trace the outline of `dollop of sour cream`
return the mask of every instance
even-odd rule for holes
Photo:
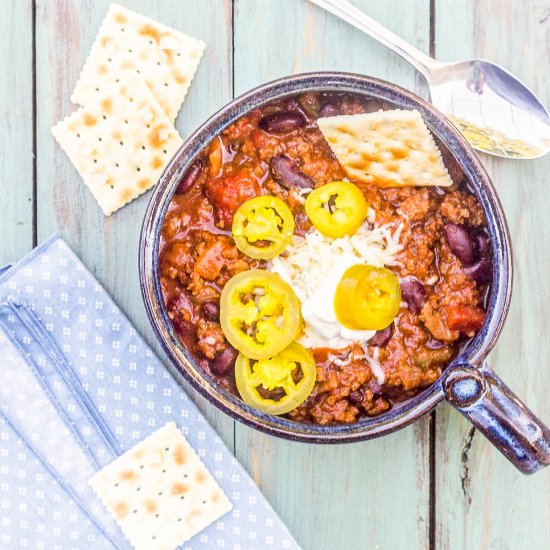
[[[331,239],[313,230],[303,237],[295,237],[292,243],[282,255],[271,260],[268,269],[276,273],[292,287],[300,301],[305,326],[303,334],[298,341],[307,348],[328,347],[334,349],[344,348],[355,342],[365,342],[372,338],[376,331],[366,330],[352,330],[339,323],[334,310],[334,299],[336,288],[344,273],[349,267],[359,264],[373,265],[379,267],[386,265],[396,265],[395,257],[402,249],[399,238],[402,227],[376,226],[370,228],[365,223],[353,236]]]
[[[299,342],[309,348],[328,347],[334,349],[344,348],[354,342],[369,340],[377,332],[372,330],[353,330],[346,327],[338,321],[334,309],[334,298],[337,286],[343,275],[348,268],[359,263],[355,255],[341,256],[338,263],[331,268],[324,280],[302,304],[302,314],[306,328]]]

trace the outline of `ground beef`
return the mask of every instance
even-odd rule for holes
[[[161,258],[160,267],[164,277],[177,281],[184,285],[188,282],[190,273],[192,269],[193,265],[192,246],[190,242],[181,242],[177,241],[167,246]]]
[[[450,193],[446,194],[441,204],[440,210],[441,214],[447,221],[458,224],[464,224],[476,227],[481,227],[484,223],[484,216],[482,208],[475,197],[462,191],[455,191]]]
[[[430,192],[428,189],[421,189],[416,193],[410,193],[410,189],[407,189],[408,193],[404,197],[400,205],[399,210],[411,223],[418,222],[426,220],[428,213],[435,210],[437,203],[431,199]],[[403,195],[405,190],[402,190]]]
[[[238,273],[255,266],[259,263],[240,253],[231,238],[224,235],[217,235],[207,231],[189,232],[185,241],[177,241],[167,246],[161,260],[161,269],[164,276],[177,282],[184,286],[198,302],[202,303],[219,299],[220,290],[231,277]]]
[[[220,325],[215,322],[200,319],[198,323],[196,332],[197,340],[196,348],[205,357],[208,359],[214,359],[224,351],[228,345]]]

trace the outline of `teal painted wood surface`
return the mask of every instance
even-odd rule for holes
[[[213,409],[183,383],[306,550],[389,549],[541,549],[550,548],[550,469],[528,479],[520,474],[448,407],[437,408],[433,429],[429,418],[384,439],[346,446],[324,447],[290,443],[254,432]],[[146,339],[162,355],[145,316],[138,285],[137,248],[140,226],[149,195],[143,197],[106,219],[61,150],[54,143],[48,128],[74,109],[68,98],[107,7],[109,0],[2,0],[0,19],[0,146],[0,262],[16,259],[31,249],[34,232],[38,241],[58,230],[104,285]],[[425,84],[405,62],[378,44],[304,0],[128,0],[121,3],[205,40],[208,48],[176,126],[184,137],[230,98],[268,80],[296,72],[324,69],[352,71],[383,78],[425,95]],[[516,283],[511,313],[503,335],[489,362],[546,421],[550,423],[549,370],[550,343],[544,321],[550,308],[550,219],[547,214],[550,183],[550,157],[531,162],[505,161],[484,157],[508,215],[516,252]],[[427,53],[433,47],[441,59],[456,59],[476,55],[496,61],[520,75],[550,106],[550,0],[509,1],[469,0],[458,4],[450,0],[352,0],[367,13]],[[36,68],[33,85],[33,5],[35,14]],[[34,194],[33,136],[36,140],[36,190]],[[36,98],[36,115],[33,120],[33,94]]]
[[[0,86],[0,210],[2,221],[2,232],[0,242],[0,266],[11,261],[32,248],[33,232],[33,123],[32,0],[10,0],[2,3],[0,21],[0,65],[1,69]]]
[[[518,550],[550,549],[550,468],[528,478],[510,468],[506,460],[480,435],[474,432],[467,422],[448,408],[437,410],[437,468],[436,489],[437,539],[439,547],[457,549],[488,548]],[[503,333],[495,349],[489,357],[489,364],[546,422],[550,423],[550,362],[550,329],[546,321],[550,307],[550,221],[548,215],[550,183],[550,155],[531,162],[510,161],[482,156],[501,198],[513,239],[515,278],[511,310]],[[550,40],[550,3],[539,1],[520,2],[478,1],[462,2],[460,19],[449,18],[456,3],[451,0],[438,0],[436,4],[436,53],[444,60],[472,56],[483,57],[505,66],[530,86],[546,105],[550,105],[550,63],[548,59]]]

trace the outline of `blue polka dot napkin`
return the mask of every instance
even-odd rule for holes
[[[0,548],[67,549],[130,548],[129,544],[88,485],[88,480],[93,474],[167,422],[175,421],[232,503],[232,510],[186,543],[183,550],[207,549],[246,550],[286,549],[295,550],[299,547],[258,489],[177,383],[154,355],[106,293],[62,240],[54,235],[19,263],[0,270]]]

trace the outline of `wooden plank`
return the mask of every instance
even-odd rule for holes
[[[521,474],[455,412],[446,407],[437,416],[437,485],[437,548],[469,550],[473,548],[523,549],[548,548],[550,537],[550,468],[527,478]],[[547,366],[550,347],[545,320],[550,306],[549,280],[550,220],[548,216],[548,191],[550,187],[550,157],[529,161],[511,161],[482,156],[499,192],[509,222],[515,256],[515,279],[512,306],[504,331],[496,348],[489,357],[489,364],[543,420],[550,424],[550,401],[547,396],[550,385],[550,371]],[[463,2],[459,12],[453,0],[436,0],[436,55],[443,60],[461,59],[475,56],[489,59],[507,68],[527,83],[546,105],[550,105],[550,82],[547,69],[550,52],[550,0],[529,1],[529,10],[524,3],[482,0]]]
[[[427,548],[429,513],[429,429],[427,419],[399,433],[380,440],[344,446],[328,447],[285,442],[259,433],[237,424],[237,454],[305,550],[338,549],[402,549]],[[377,43],[305,1],[287,0],[235,0],[235,88],[237,94],[266,81],[292,73],[328,69],[350,71],[382,77],[415,90],[416,75],[411,67]],[[427,51],[429,42],[429,2],[421,0],[386,3],[354,0],[355,4],[405,38]]]
[[[279,0],[275,3],[268,0],[235,0],[235,94],[238,95],[253,87],[274,79],[296,73],[319,70],[335,70],[359,73],[388,80],[418,93],[423,92],[423,85],[410,65],[401,58],[356,29],[304,0]],[[374,2],[366,0],[353,0],[355,5],[425,52],[429,51],[429,0],[397,0],[390,6],[383,2]]]
[[[104,217],[96,203],[65,155],[51,137],[50,127],[75,109],[69,98],[82,66],[111,0],[83,3],[78,0],[63,0],[53,3],[46,0],[37,0],[37,86],[40,115],[38,119],[38,237],[40,241],[55,231],[59,232],[106,288],[148,342],[163,356],[150,327],[141,299],[137,266],[138,244],[142,220],[150,195],[146,194],[110,217]],[[132,0],[124,3],[129,8],[157,19],[207,42],[207,50],[176,124],[184,138],[202,121],[231,97],[231,15],[230,0],[189,0],[184,3],[177,1]],[[213,408],[194,392],[189,392],[229,445],[233,446],[233,421]]]
[[[32,50],[32,1],[8,0],[2,4],[2,16],[0,20],[0,65],[2,69],[2,83],[0,90],[0,202],[1,221],[0,266],[18,259],[32,248],[33,230],[33,97]]]

